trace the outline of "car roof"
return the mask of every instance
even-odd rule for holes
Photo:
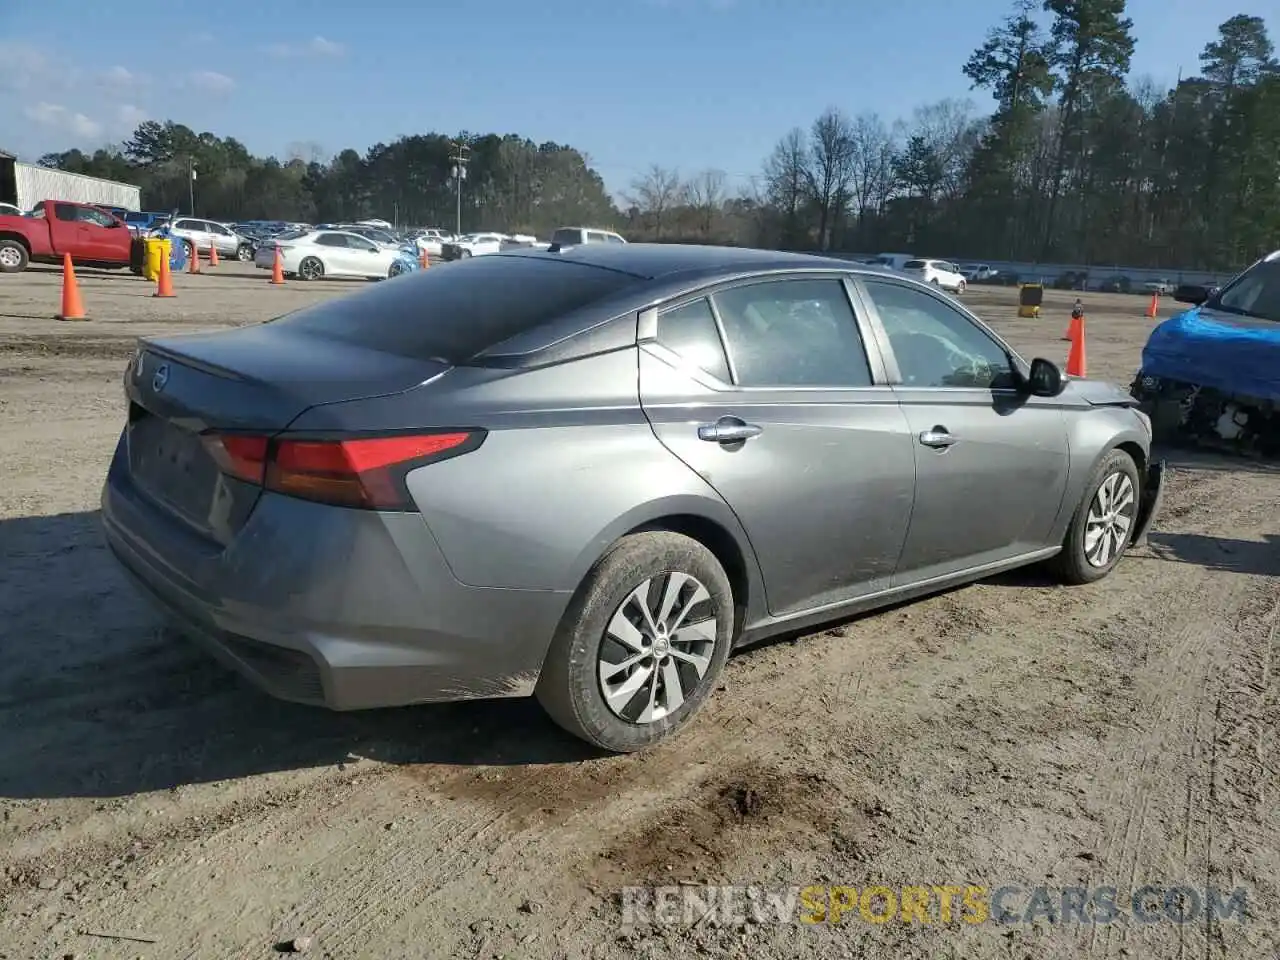
[[[593,244],[577,246],[554,253],[541,251],[514,251],[498,255],[572,261],[628,273],[642,279],[655,279],[676,274],[700,274],[711,275],[749,270],[774,270],[792,268],[856,270],[865,266],[850,261],[816,255],[733,247],[678,244],[632,243],[615,245]]]

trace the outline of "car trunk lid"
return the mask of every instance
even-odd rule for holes
[[[135,485],[160,506],[205,535],[226,544],[247,519],[261,492],[259,487],[224,475],[206,438],[210,433],[274,436],[287,428],[301,413],[317,405],[398,393],[449,370],[445,362],[399,356],[265,324],[228,331],[142,341],[125,378],[130,410],[126,429],[129,470]]]

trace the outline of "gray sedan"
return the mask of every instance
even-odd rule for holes
[[[708,698],[732,648],[1044,560],[1068,584],[1104,578],[1157,513],[1162,471],[1150,458],[1150,423],[1119,386],[1064,378],[1048,360],[1025,360],[954,300],[904,276],[818,257],[736,249],[635,244],[492,255],[407,276],[252,327],[143,341],[125,376],[129,413],[101,498],[108,543],[125,570],[190,635],[275,696],[342,710],[474,698],[535,695],[558,724],[599,747],[622,752],[645,748],[682,727]]]

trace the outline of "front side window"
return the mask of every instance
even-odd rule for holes
[[[866,354],[843,283],[836,279],[791,279],[756,283],[720,291],[713,298],[719,312],[740,385],[750,387],[812,387],[853,388],[870,386],[872,382]]]
[[[1006,350],[958,310],[928,293],[885,281],[865,280],[864,285],[879,314],[897,362],[904,387],[1000,388],[1014,386],[1011,360]]]

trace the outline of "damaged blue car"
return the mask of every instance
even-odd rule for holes
[[[1192,308],[1159,324],[1151,334],[1142,354],[1142,365],[1130,390],[1152,420],[1155,440],[1188,443],[1265,457],[1280,457],[1280,250],[1258,261],[1221,288],[1185,285],[1175,290],[1174,299]]]

